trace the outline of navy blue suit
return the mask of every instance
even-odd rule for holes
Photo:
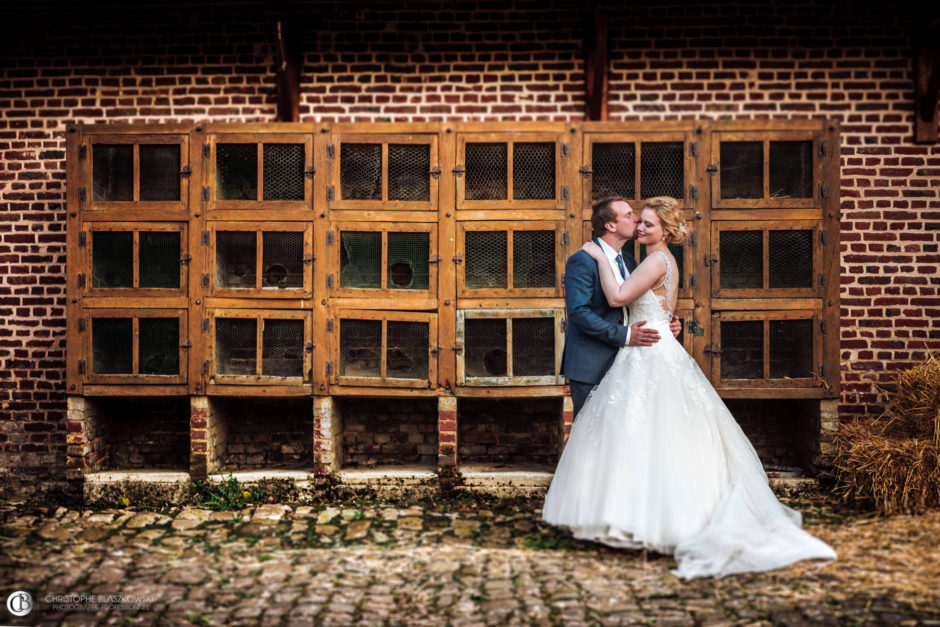
[[[564,282],[567,316],[567,326],[561,373],[569,380],[575,415],[579,412],[590,390],[603,378],[613,361],[619,348],[625,344],[627,336],[627,327],[623,326],[622,307],[610,308],[602,289],[597,263],[589,254],[579,250],[567,259]],[[638,265],[631,255],[623,254],[624,264],[628,272],[632,272]]]

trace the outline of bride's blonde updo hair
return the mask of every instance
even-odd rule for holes
[[[667,243],[678,243],[683,241],[687,232],[685,225],[682,221],[679,203],[675,198],[666,196],[660,196],[648,199],[643,208],[654,210],[659,218],[663,229],[665,240]]]

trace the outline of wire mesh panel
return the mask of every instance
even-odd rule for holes
[[[255,375],[257,363],[257,320],[241,318],[216,318],[215,322],[216,330],[216,340],[215,351],[216,373],[222,375]]]
[[[508,375],[507,334],[507,323],[505,319],[476,319],[472,318],[465,321],[465,376],[470,377],[502,377]]]
[[[140,231],[139,236],[139,253],[140,257],[139,270],[139,284],[141,288],[159,288],[180,289],[180,268],[181,246],[180,233],[172,231]]]
[[[501,142],[497,143],[467,142],[465,149],[466,172],[465,197],[469,200],[499,200],[508,198],[508,175],[507,144]]]
[[[763,288],[763,243],[761,231],[722,231],[720,235],[720,263],[719,284],[721,289],[736,289]]]
[[[764,348],[763,339],[763,321],[722,321],[721,326],[721,379],[763,379],[763,352]]]
[[[769,378],[773,379],[790,378],[809,378],[813,376],[813,319],[804,319],[800,320],[769,320]]]
[[[278,377],[302,377],[304,362],[304,321],[291,319],[265,319],[263,323],[262,338],[262,375]]]
[[[388,144],[388,200],[417,201],[430,201],[430,193],[431,146],[427,144]]]
[[[216,236],[216,286],[221,287],[244,288],[254,288],[256,284],[256,233],[249,231],[217,231]]]
[[[302,288],[304,276],[303,254],[304,236],[303,232],[286,232],[273,231],[262,233],[262,289],[273,289]]]
[[[429,283],[430,235],[426,232],[389,232],[387,242],[388,249],[387,254],[387,286],[391,289],[418,290],[429,290]]]
[[[720,142],[720,186],[722,198],[735,198],[746,199],[763,197],[763,142]]]
[[[92,165],[93,199],[99,201],[133,201],[134,170],[133,145],[127,144],[94,144],[92,151],[93,167]]]
[[[382,232],[344,231],[341,235],[340,258],[340,284],[342,288],[381,289],[382,239]]]
[[[425,322],[399,321],[388,320],[387,328],[386,376],[392,378],[418,379],[425,380],[429,379],[429,324]]]
[[[769,288],[811,288],[813,284],[813,230],[773,230],[768,233],[769,263]]]
[[[648,198],[664,195],[682,199],[685,195],[684,162],[683,142],[644,142],[641,146],[641,162],[640,166],[641,188],[641,198]]]
[[[513,148],[513,196],[515,200],[544,199],[551,199],[555,197],[555,144],[550,142],[538,143],[514,143]]]
[[[634,143],[592,143],[592,201],[614,196],[620,196],[626,198],[634,198],[636,194],[635,170],[636,148]]]
[[[92,233],[92,271],[91,284],[93,288],[133,288],[133,233],[129,231],[97,231]]]
[[[340,362],[339,373],[344,376],[359,377],[381,377],[382,320],[341,319],[340,324]]]
[[[301,144],[273,143],[263,145],[263,200],[304,200],[305,176],[304,172],[305,160],[305,146]]]
[[[808,198],[812,197],[813,166],[812,141],[771,141],[769,149],[769,192],[771,198]]]
[[[682,243],[671,243],[667,245],[668,249],[672,254],[676,262],[678,278],[678,289],[684,289],[684,249]],[[637,258],[639,264],[647,257],[646,244],[639,244],[639,252]],[[624,248],[624,252],[630,252],[629,249],[633,244],[628,241]]]
[[[216,172],[217,200],[257,200],[257,145],[244,143],[219,143],[216,147]]]
[[[466,231],[465,246],[466,256],[465,283],[466,289],[508,288],[508,233],[504,231]]]
[[[144,201],[167,201],[180,200],[180,144],[163,145],[159,144],[139,144],[139,200]]]
[[[555,287],[555,231],[530,231],[513,231],[513,288],[526,288]]]
[[[341,143],[340,175],[341,193],[343,199],[356,200],[382,200],[382,145],[377,143]]]
[[[133,347],[132,343],[133,323],[132,318],[92,318],[92,373],[97,374],[133,374]]]
[[[180,322],[178,318],[139,318],[138,323],[138,352],[139,374],[144,375],[177,375],[180,371],[179,354],[180,346],[179,329]]]
[[[514,377],[525,376],[551,376],[555,374],[555,355],[554,318],[514,318],[509,321],[512,326],[512,336],[513,358],[512,368]]]

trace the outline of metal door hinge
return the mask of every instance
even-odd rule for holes
[[[819,243],[823,245],[827,244],[826,243],[826,234],[824,231],[820,231],[819,234]]]
[[[696,274],[690,274],[689,277],[689,283],[690,287],[695,288],[697,285],[697,278]]]
[[[332,376],[334,372],[334,365],[332,361],[327,361],[326,364],[326,373],[328,376]]]
[[[463,256],[461,255],[457,255],[453,257],[453,261],[457,264],[458,264],[462,263],[463,260]]]
[[[452,350],[456,353],[461,353],[464,349],[463,345],[459,344],[460,343],[456,343],[452,346]]]
[[[429,264],[438,264],[442,261],[441,260],[440,256],[436,255],[433,255],[428,261]]]
[[[565,185],[562,185],[560,189],[560,195],[562,200],[568,200],[570,196],[569,186]]]
[[[704,254],[704,265],[709,266],[718,262],[718,256],[715,254]]]
[[[698,199],[698,190],[697,185],[690,185],[689,188],[689,194],[690,196],[693,200]]]
[[[819,323],[819,331],[822,335],[826,333],[826,324],[825,320],[820,320]]]
[[[459,164],[454,167],[452,171],[455,175],[459,177],[463,175],[466,171],[463,165]]]
[[[569,245],[570,240],[570,236],[568,231],[563,231],[561,234],[561,244],[565,246]]]
[[[209,245],[210,241],[210,235],[209,231],[203,231],[201,237],[201,243],[204,245]]]
[[[80,333],[85,331],[86,327],[86,320],[82,318],[78,320],[78,330]]]
[[[84,288],[86,283],[85,278],[85,274],[80,272],[77,276],[77,284],[79,288]]]
[[[335,242],[335,235],[334,231],[331,230],[326,232],[326,241],[327,245],[333,245]]]
[[[79,147],[79,160],[83,160],[87,158],[87,145],[83,144]]]
[[[326,199],[331,201],[336,199],[335,198],[335,187],[331,185],[326,187]]]
[[[327,158],[331,159],[335,158],[335,145],[333,144],[328,144],[326,147]]]
[[[440,351],[442,347],[439,345],[433,345],[429,347],[429,351],[431,355],[436,356]]]
[[[78,373],[82,375],[84,375],[86,371],[86,365],[84,360],[79,360],[77,365],[78,367]]]
[[[312,342],[309,342],[305,343],[304,348],[305,352],[311,352],[314,350],[315,344]]]
[[[183,178],[188,178],[190,177],[192,173],[192,169],[191,167],[187,165],[187,166],[183,167],[181,171],[180,172],[180,176]]]
[[[304,255],[303,259],[303,263],[306,265],[310,265],[315,261],[316,257],[309,253]]]
[[[192,346],[192,342],[188,340],[184,340],[180,345],[180,348],[184,350],[189,350]]]
[[[690,235],[689,240],[689,242],[692,247],[697,247],[698,232],[694,232]]]
[[[716,163],[712,163],[706,168],[706,172],[713,175],[718,172],[718,164]]]
[[[316,172],[316,167],[312,165],[305,168],[304,173],[305,177],[309,179],[313,179]]]
[[[721,349],[720,345],[713,345],[709,344],[704,347],[704,352],[716,355],[721,355]]]
[[[187,254],[186,254],[181,257],[180,262],[181,265],[188,265],[191,263],[192,257],[191,255]]]
[[[570,155],[570,145],[567,143],[562,143],[560,150],[562,159],[563,158],[568,158]]]
[[[201,329],[204,333],[209,331],[210,327],[210,321],[207,317],[207,319],[203,319],[201,323]]]
[[[87,198],[87,192],[85,187],[81,187],[78,192],[80,204],[86,202]]]
[[[698,329],[698,322],[694,319],[690,319],[687,324],[687,331],[689,334],[694,336]]]
[[[566,318],[561,318],[559,322],[559,326],[561,331],[563,334],[567,332],[568,323]]]
[[[587,178],[592,175],[593,172],[591,168],[587,166],[582,166],[579,170],[579,171],[584,178]]]
[[[326,284],[327,288],[332,289],[334,286],[334,275],[332,274],[327,274],[326,277]]]
[[[826,186],[824,183],[820,183],[819,186],[819,195],[821,199],[825,200],[828,196],[828,191]]]
[[[202,200],[205,201],[209,201],[210,199],[210,189],[207,185],[202,188]]]
[[[326,320],[326,324],[325,324],[327,333],[328,332],[333,332],[334,328],[334,319],[330,318]]]
[[[207,360],[202,362],[201,374],[204,376],[208,375],[210,371],[210,362]]]
[[[86,244],[87,237],[87,233],[83,231],[81,231],[78,235],[78,245],[83,248]]]
[[[818,148],[818,157],[825,157],[827,153],[827,142],[824,140],[820,140]]]
[[[210,158],[211,154],[211,147],[209,143],[204,143],[202,147],[202,155],[204,159],[206,159]]]
[[[207,288],[208,288],[210,283],[210,279],[209,274],[203,274],[201,280],[202,287]]]
[[[436,179],[440,176],[441,172],[441,168],[438,166],[433,166],[429,172],[430,176]]]
[[[698,157],[698,146],[697,142],[691,142],[689,145],[690,155],[694,157]]]
[[[826,285],[826,278],[824,274],[819,274],[818,277],[818,283],[819,287],[825,287]]]

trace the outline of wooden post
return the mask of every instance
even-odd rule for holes
[[[299,98],[300,64],[295,55],[290,52],[285,34],[285,21],[280,16],[276,21],[275,60],[276,64],[277,108],[277,122],[299,122]]]
[[[585,120],[604,121],[608,119],[608,32],[609,12],[608,8],[591,3],[590,16],[586,21],[585,28],[584,57],[586,103]]]

